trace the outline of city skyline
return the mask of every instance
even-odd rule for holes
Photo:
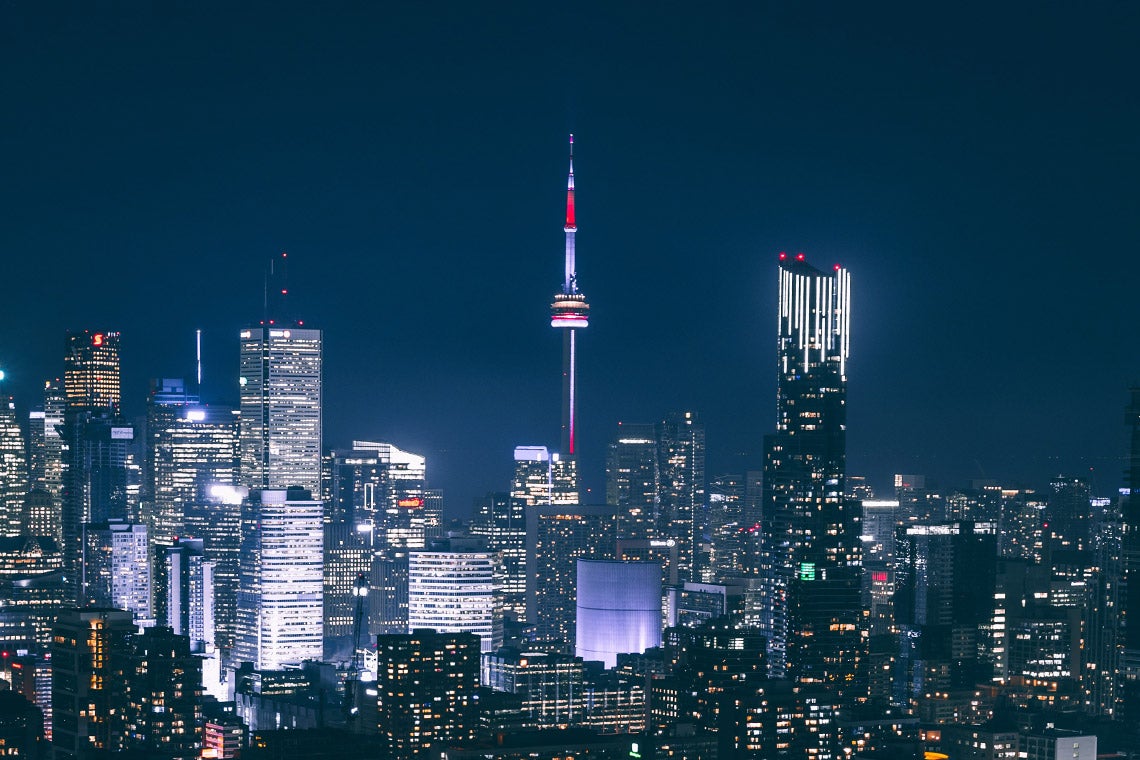
[[[577,200],[594,326],[583,335],[581,376],[584,502],[602,502],[604,452],[618,422],[647,423],[682,408],[700,412],[709,432],[709,474],[757,466],[772,413],[770,318],[775,302],[774,259],[781,249],[855,271],[860,285],[852,333],[865,348],[853,364],[848,470],[883,488],[892,472],[923,472],[949,489],[977,476],[1041,485],[1054,474],[1093,475],[1098,493],[1115,491],[1126,441],[1119,410],[1140,370],[1136,351],[1116,334],[1128,321],[1127,276],[1140,231],[1119,209],[1138,161],[1130,136],[1131,100],[1116,98],[1112,71],[1134,68],[1136,52],[1122,42],[1135,12],[1121,7],[1082,15],[1043,9],[1011,50],[999,42],[1021,19],[1001,10],[976,27],[967,14],[915,28],[916,17],[843,9],[822,26],[806,10],[750,9],[738,17],[705,17],[690,31],[678,17],[608,10],[602,24],[573,24],[555,9],[486,22],[455,8],[451,19],[433,22],[408,9],[391,18],[323,18],[303,32],[303,45],[342,52],[313,63],[290,38],[300,18],[294,6],[250,34],[256,19],[233,11],[230,32],[213,34],[221,60],[199,60],[192,51],[208,19],[160,12],[142,29],[123,16],[56,18],[51,11],[15,9],[12,27],[29,33],[8,48],[14,118],[4,129],[12,181],[0,192],[11,217],[0,238],[20,287],[8,299],[0,359],[23,420],[46,379],[60,376],[59,352],[66,329],[121,331],[125,411],[141,415],[150,377],[193,377],[194,329],[203,328],[208,401],[236,404],[237,330],[259,317],[264,263],[283,249],[292,253],[296,311],[326,335],[326,448],[363,438],[387,440],[428,457],[451,514],[466,514],[473,499],[508,482],[514,445],[558,446],[558,340],[539,318],[560,275],[565,132],[575,132],[582,185]],[[114,109],[79,86],[121,69]],[[281,66],[256,102],[244,98],[271,57]],[[143,159],[177,147],[161,172]],[[930,54],[905,72],[897,65],[922,47]],[[82,137],[55,124],[73,124],[70,109],[83,118]],[[522,53],[535,60],[527,72],[507,66]],[[298,95],[314,107],[301,116],[289,106]],[[418,32],[401,41],[389,31],[403,24]],[[651,39],[687,53],[673,61]],[[549,51],[527,41],[527,32],[550,40]],[[90,73],[75,71],[76,57],[93,61]],[[634,23],[644,34],[615,39]]]

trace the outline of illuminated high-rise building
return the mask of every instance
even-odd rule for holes
[[[63,760],[81,760],[102,751],[108,753],[120,751],[126,747],[127,698],[125,685],[127,662],[121,654],[129,651],[131,636],[136,630],[131,613],[123,610],[100,608],[62,610],[54,627],[51,651],[52,669],[53,741],[54,757]]]
[[[120,335],[116,332],[96,332],[85,330],[68,334],[63,386],[67,409],[109,409],[116,413],[120,411],[121,397],[120,360]]]
[[[273,490],[251,491],[243,507],[242,527],[243,541],[239,564],[236,631],[233,662],[251,662],[256,670],[276,670],[308,660],[321,660],[323,651],[323,507],[303,489]]]
[[[68,334],[66,346],[64,381],[65,411],[61,434],[65,451],[62,479],[61,511],[65,577],[70,585],[69,601],[81,600],[79,581],[81,575],[82,529],[83,524],[130,519],[137,509],[141,475],[136,448],[134,427],[120,418],[119,333],[82,331]]]
[[[576,465],[556,452],[549,452],[545,446],[519,446],[514,449],[515,475],[512,484],[511,496],[526,506],[547,504],[566,505],[577,505],[579,501]]]
[[[535,640],[542,647],[565,652],[571,651],[575,641],[577,559],[613,559],[616,540],[616,516],[612,506],[581,506],[537,505],[527,508],[527,597],[528,601],[527,620],[535,624]]]
[[[654,425],[619,423],[618,431],[608,448],[606,471],[606,503],[617,508],[619,538],[650,539],[655,537],[661,499],[661,480],[658,457],[658,442]]]
[[[703,530],[706,500],[705,449],[705,430],[696,413],[687,411],[671,413],[657,426],[659,468],[661,485],[659,515],[657,530],[659,538],[672,538],[678,542],[679,554],[678,572],[681,582],[701,580],[698,558],[698,546]]]
[[[244,488],[221,485],[211,488],[203,501],[194,504],[184,515],[187,536],[202,539],[204,552],[214,564],[214,609],[215,641],[226,658],[232,649],[236,622],[236,606],[242,534],[241,523],[241,508],[249,492]]]
[[[41,488],[49,492],[58,503],[62,491],[63,443],[59,429],[64,423],[66,400],[61,381],[56,379],[45,382],[43,405],[29,412],[28,444],[30,479],[32,487]]]
[[[85,523],[83,534],[83,553],[81,567],[82,602],[86,605],[129,610],[137,621],[150,623],[153,619],[151,594],[152,586],[148,536],[146,525],[112,519],[98,523]]]
[[[1130,437],[1130,454],[1125,472],[1128,494],[1122,499],[1121,522],[1121,567],[1123,579],[1119,613],[1123,625],[1119,643],[1121,678],[1118,695],[1121,718],[1131,721],[1140,720],[1140,625],[1132,624],[1140,618],[1140,387],[1133,387],[1130,392],[1131,396],[1125,419]]]
[[[441,632],[468,632],[479,636],[483,653],[491,651],[502,645],[503,628],[499,554],[488,550],[485,540],[480,537],[453,537],[433,540],[427,548],[409,552],[408,599],[408,631],[426,627]]]
[[[164,379],[153,384],[148,406],[147,429],[148,489],[152,507],[149,523],[154,543],[170,543],[185,532],[185,513],[195,505],[204,500],[212,486],[233,486],[237,484],[239,462],[237,414],[231,408],[201,405],[197,396],[187,394],[182,379]]]
[[[500,553],[502,565],[502,586],[504,613],[518,620],[526,620],[526,510],[523,501],[513,498],[507,493],[491,493],[478,502],[475,516],[470,529],[472,534],[486,539],[488,550]]]
[[[283,307],[278,305],[262,324],[240,331],[239,353],[241,476],[245,486],[255,489],[280,489],[298,487],[318,496],[321,492],[322,388],[322,335],[320,330],[305,328],[301,321],[288,320],[277,314]],[[277,304],[283,304],[287,289],[277,280],[271,286]],[[275,267],[283,268],[287,259],[284,253],[273,262]]]
[[[561,463],[558,467],[575,496],[573,503],[577,503],[578,482],[577,461],[577,418],[578,402],[576,341],[578,331],[587,327],[589,308],[584,295],[579,290],[576,271],[576,256],[575,245],[576,229],[573,160],[573,135],[570,139],[570,166],[567,185],[566,215],[564,228],[565,236],[564,278],[561,288],[554,296],[551,306],[551,326],[563,332]]]
[[[371,539],[377,548],[423,548],[430,522],[435,520],[429,505],[429,490],[426,486],[426,457],[405,451],[389,443],[366,441],[353,441],[352,449],[335,449],[326,460],[325,480],[328,496],[324,518],[331,523],[347,523],[357,526],[370,526]]]
[[[763,477],[763,542],[760,575],[764,581],[763,626],[770,641],[770,664],[774,676],[792,678],[801,683],[828,683],[856,697],[860,688],[855,674],[864,664],[861,624],[861,571],[857,504],[845,500],[846,448],[846,370],[850,344],[851,275],[838,265],[827,274],[807,264],[803,254],[781,255],[779,262],[776,433],[765,437],[765,461]]]
[[[61,550],[53,538],[45,536],[0,537],[0,605],[0,649],[11,652],[23,649],[41,655],[46,652],[50,643],[52,623],[64,601],[64,583]]]
[[[451,743],[460,744],[474,740],[478,723],[476,691],[479,685],[480,661],[479,637],[469,633],[441,633],[426,628],[403,634],[380,635],[377,641],[377,652],[380,665],[377,676],[378,730],[392,758],[424,758],[432,748]]]
[[[0,399],[0,536],[15,536],[21,532],[21,522],[25,497],[28,491],[29,483],[26,453],[23,434],[16,416],[15,406],[12,399]]]

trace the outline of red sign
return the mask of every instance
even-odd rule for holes
[[[403,508],[421,508],[423,505],[423,498],[416,497],[412,498],[399,499],[397,502],[397,506]]]
[[[104,334],[98,333],[93,336],[92,340],[94,346],[98,347],[103,345],[104,341]]]

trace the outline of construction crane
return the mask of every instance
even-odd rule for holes
[[[357,704],[357,694],[363,665],[360,645],[368,592],[368,580],[366,574],[362,572],[357,577],[353,592],[356,601],[355,606],[351,664],[344,683],[344,692],[343,711],[346,722],[352,727],[359,712],[359,708]]]

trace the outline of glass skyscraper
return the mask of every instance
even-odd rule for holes
[[[808,265],[802,255],[779,255],[777,362],[777,432],[765,437],[761,576],[764,580],[763,626],[770,641],[770,665],[773,676],[791,678],[801,683],[830,683],[857,697],[857,673],[864,661],[861,621],[861,570],[857,504],[845,500],[847,362],[850,348],[851,282],[849,273],[838,265],[828,273]]]
[[[320,330],[270,325],[241,330],[240,335],[240,427],[241,471],[244,485],[254,489],[299,487],[319,495],[321,486],[322,386],[322,335]]]

